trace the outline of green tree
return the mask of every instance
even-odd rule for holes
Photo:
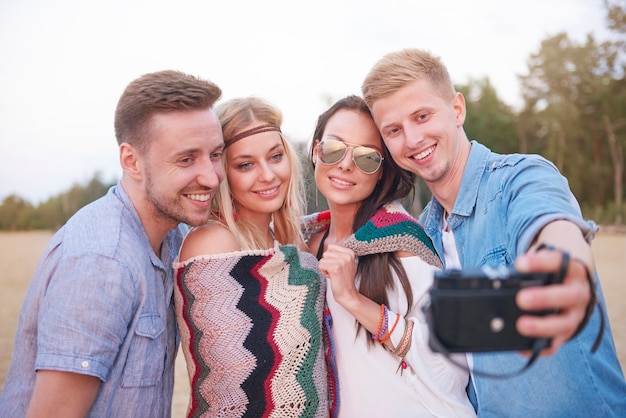
[[[603,102],[603,122],[611,152],[613,167],[615,218],[615,224],[622,225],[624,182],[624,147],[626,143],[626,81],[624,77],[626,73],[626,49],[623,37],[626,32],[626,4],[605,0],[608,27],[615,33],[623,36],[612,42],[605,45],[607,49],[614,51],[616,62],[614,72],[617,76],[612,79],[608,88],[610,99]]]
[[[15,195],[8,196],[0,206],[0,230],[59,229],[74,213],[87,204],[104,195],[112,184],[106,184],[102,182],[100,173],[96,173],[86,185],[74,184],[70,190],[59,195],[51,198],[35,207],[20,197]]]
[[[573,192],[580,200],[595,204],[602,204],[611,194],[611,155],[602,118],[603,107],[612,101],[610,87],[614,81],[616,52],[608,42],[599,45],[590,34],[584,44],[580,45],[569,39],[564,32],[543,41],[538,53],[532,54],[528,62],[529,74],[520,77],[525,105],[520,122],[525,124],[520,129],[529,148],[542,154],[555,163],[568,179]]]
[[[33,206],[28,202],[16,195],[12,194],[4,199],[0,208],[0,230],[7,230],[30,229],[24,225],[23,214],[33,209]]]
[[[490,83],[489,78],[477,79],[471,79],[467,85],[456,86],[457,91],[461,92],[466,99],[467,114],[464,127],[469,140],[476,139],[494,151],[500,153],[512,153],[520,151],[516,127],[517,118],[511,107],[499,98],[494,87]]]
[[[604,4],[607,12],[607,18],[608,28],[613,31],[618,33],[625,34],[626,32],[626,4],[622,3],[618,0],[617,1],[609,0],[604,0]]]

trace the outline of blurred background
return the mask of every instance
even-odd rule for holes
[[[532,0],[511,3],[492,0],[423,2],[412,0],[322,0],[306,3],[283,0],[250,1],[148,0],[89,2],[75,0],[1,0],[0,11],[0,230],[56,229],[80,207],[103,194],[120,176],[112,116],[120,94],[130,81],[147,72],[171,68],[210,79],[223,88],[223,99],[256,94],[274,102],[284,113],[283,129],[288,139],[304,151],[318,116],[331,102],[348,94],[360,94],[360,83],[374,62],[386,53],[406,47],[421,47],[441,56],[459,90],[466,95],[469,114],[465,126],[469,137],[490,146],[494,151],[539,153],[552,160],[567,177],[586,217],[602,224],[621,224],[626,214],[622,201],[624,191],[623,150],[626,139],[626,82],[624,78],[626,28],[624,0]],[[418,185],[418,193],[410,204],[416,213],[428,197],[427,189]],[[309,190],[309,210],[314,210],[313,190]]]

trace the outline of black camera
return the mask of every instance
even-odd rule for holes
[[[506,267],[496,268],[485,267],[474,270],[448,270],[435,272],[434,282],[429,291],[430,301],[424,308],[430,332],[429,345],[434,352],[475,352],[521,350],[528,350],[532,349],[536,339],[520,335],[516,329],[516,320],[522,314],[546,315],[555,311],[523,311],[516,305],[515,296],[520,289],[531,286],[542,286],[561,282],[556,273],[521,273]]]

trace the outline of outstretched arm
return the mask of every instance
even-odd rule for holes
[[[558,220],[547,224],[537,236],[528,252],[517,259],[515,263],[516,269],[522,272],[545,271],[558,271],[561,267],[563,251],[569,252],[570,258],[563,284],[522,289],[518,294],[517,302],[521,309],[528,310],[558,309],[560,313],[543,317],[528,315],[520,317],[517,323],[518,331],[524,335],[535,337],[552,337],[552,347],[545,350],[541,354],[553,354],[566,342],[573,337],[579,325],[583,321],[591,296],[591,291],[587,277],[588,271],[593,277],[594,265],[592,252],[579,227],[570,221]],[[535,251],[540,244],[552,245],[557,251]]]

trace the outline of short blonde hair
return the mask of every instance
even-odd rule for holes
[[[394,93],[409,84],[419,79],[427,79],[443,98],[450,99],[454,96],[455,90],[447,69],[439,57],[421,49],[404,49],[399,51],[387,54],[374,64],[362,84],[361,89],[366,104],[371,108],[376,101]]]

